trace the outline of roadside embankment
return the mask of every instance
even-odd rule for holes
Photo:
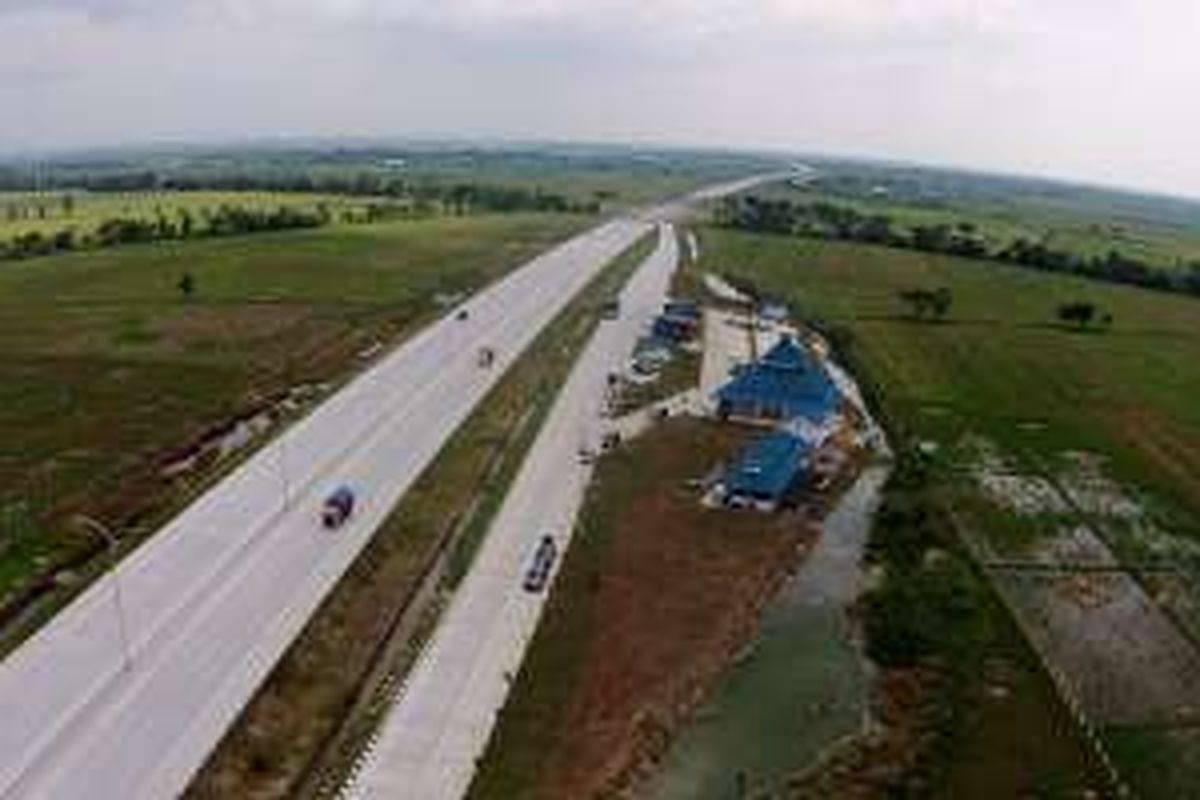
[[[602,460],[582,518],[584,522],[565,561],[550,602],[471,790],[473,798],[584,798],[605,795],[632,784],[657,762],[676,727],[700,704],[716,680],[751,640],[763,608],[813,541],[815,531],[800,514],[738,514],[702,507],[690,482],[704,477],[702,469],[734,454],[745,440],[745,431],[702,420],[672,419]]]

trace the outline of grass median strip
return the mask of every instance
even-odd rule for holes
[[[548,326],[454,436],[389,517],[315,615],[197,777],[188,792],[190,798],[230,797],[251,798],[317,796],[335,787],[386,708],[385,699],[433,627],[443,594],[463,575],[558,390],[601,316],[603,301],[621,285],[655,245],[649,233],[616,259]]]

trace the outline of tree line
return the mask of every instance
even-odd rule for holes
[[[331,221],[331,214],[326,206],[311,210],[285,206],[274,208],[252,208],[235,205],[223,205],[215,209],[203,209],[197,212],[186,209],[178,209],[169,214],[159,209],[154,216],[140,217],[117,216],[103,220],[92,232],[80,235],[71,227],[52,232],[28,231],[18,234],[6,241],[0,240],[0,259],[19,259],[79,249],[105,248],[126,244],[209,237],[231,236],[255,233],[320,227]]]
[[[469,211],[539,211],[595,214],[600,211],[600,199],[576,200],[566,195],[542,189],[473,182],[441,182],[431,178],[403,177],[373,172],[322,174],[316,175],[305,172],[236,172],[212,174],[175,174],[144,170],[39,176],[36,183],[28,175],[0,170],[0,191],[77,192],[108,193],[170,191],[202,191],[314,193],[358,197],[373,197],[404,200],[420,210],[465,213]],[[47,208],[43,205],[39,213],[45,214]]]
[[[400,217],[486,212],[507,213],[526,211],[565,213],[599,213],[599,202],[575,203],[564,196],[535,189],[462,183],[449,186],[392,183],[335,177],[317,182],[307,176],[293,181],[265,182],[252,176],[205,182],[161,181],[151,173],[135,173],[136,181],[128,176],[115,185],[99,182],[100,190],[125,191],[210,191],[219,190],[335,193],[343,196],[376,198],[358,207],[331,208],[328,203],[319,203],[311,209],[282,205],[271,209],[229,204],[194,212],[184,207],[169,213],[158,208],[152,216],[116,216],[103,220],[93,231],[81,234],[72,226],[53,231],[25,231],[0,242],[0,259],[19,259],[54,253],[138,243],[320,227],[335,221],[350,224],[370,224]],[[46,194],[4,204],[6,221],[47,220],[54,210],[67,219],[73,218],[78,203],[72,193]],[[87,188],[98,191],[96,184]]]
[[[921,225],[899,225],[887,214],[863,212],[851,206],[822,201],[808,203],[766,199],[750,195],[726,198],[716,211],[717,225],[760,232],[859,242],[1015,265],[1047,271],[1075,274],[1093,279],[1154,289],[1200,295],[1200,260],[1171,267],[1150,264],[1112,249],[1101,255],[1087,255],[1052,247],[1044,242],[1019,236],[999,245],[990,243],[971,222],[944,223]]]

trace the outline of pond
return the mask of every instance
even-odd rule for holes
[[[791,774],[813,761],[833,743],[862,729],[866,717],[869,686],[867,667],[855,645],[847,610],[862,590],[861,558],[889,467],[874,464],[865,470],[823,523],[822,535],[805,561],[765,610],[756,644],[748,656],[731,667],[711,699],[678,734],[659,770],[640,794],[647,800],[720,800],[739,797],[743,781],[755,790],[777,787]]]

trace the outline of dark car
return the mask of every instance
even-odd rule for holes
[[[526,572],[523,583],[523,588],[527,591],[535,593],[540,592],[544,589],[557,555],[557,548],[553,537],[545,534],[540,541],[534,555],[533,560]]]
[[[322,525],[327,529],[335,529],[341,527],[353,513],[355,502],[355,496],[352,490],[346,486],[341,486],[327,497],[322,507],[321,514]]]

